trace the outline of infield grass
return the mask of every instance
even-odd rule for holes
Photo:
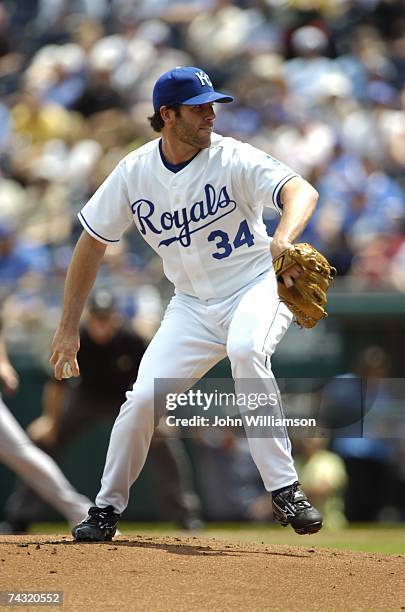
[[[123,521],[120,525],[122,535],[178,536],[182,534],[202,538],[219,538],[225,540],[248,542],[256,542],[269,545],[282,545],[312,547],[327,547],[346,550],[398,554],[405,554],[405,524],[385,524],[375,523],[371,525],[356,525],[338,530],[332,530],[324,529],[317,534],[310,536],[300,536],[296,534],[289,528],[284,528],[274,525],[234,523],[211,523],[199,532],[180,531],[173,523],[132,523]],[[36,523],[30,528],[30,533],[50,534],[55,533],[69,533],[65,523]]]

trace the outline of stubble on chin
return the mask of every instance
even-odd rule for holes
[[[183,129],[180,128],[177,135],[180,140],[184,143],[200,149],[209,148],[211,145],[211,133],[207,133],[207,135],[203,136],[197,132],[193,131],[188,128],[184,129],[184,126],[182,126]]]
[[[197,149],[202,149],[209,148],[211,145],[211,138],[205,139],[203,139],[198,137],[195,137],[191,138],[183,139],[182,142]]]
[[[198,147],[199,146],[201,148],[209,148],[211,144],[211,133],[210,133],[205,137],[198,137],[199,143]]]
[[[204,140],[204,142],[201,142],[199,146],[200,146],[201,149],[209,148],[211,145],[211,138],[207,139],[209,140]]]

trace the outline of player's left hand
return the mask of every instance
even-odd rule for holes
[[[8,361],[0,362],[0,379],[3,383],[5,392],[11,394],[15,392],[18,388],[19,384],[19,380],[18,375],[14,368]]]

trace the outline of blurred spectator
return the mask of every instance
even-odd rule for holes
[[[81,121],[79,116],[69,112],[57,104],[50,102],[41,102],[39,94],[31,90],[26,90],[21,92],[19,100],[11,109],[12,117],[14,123],[16,134],[21,136],[27,146],[32,146],[43,143],[55,138],[61,138],[69,141],[75,134],[78,134],[81,126]]]
[[[32,268],[30,261],[16,246],[15,229],[6,225],[2,225],[0,228],[0,277],[2,285],[15,285],[20,278],[31,270]]]
[[[358,377],[359,385],[344,384],[344,377],[331,382],[326,389],[327,405],[329,414],[341,415],[342,420],[347,414],[350,422],[350,411],[354,411],[355,419],[363,419],[359,425],[363,432],[360,438],[358,433],[354,433],[354,437],[336,437],[331,448],[343,458],[347,474],[347,486],[345,492],[345,516],[349,522],[371,522],[381,519],[383,509],[392,504],[393,460],[393,447],[392,442],[379,436],[383,428],[375,430],[374,421],[376,415],[384,415],[385,407],[390,400],[390,391],[384,380],[389,376],[390,360],[389,356],[380,346],[369,346],[362,351],[357,358],[353,376]],[[356,406],[361,409],[362,414],[356,413]]]
[[[291,46],[295,57],[287,61],[285,65],[287,84],[291,92],[295,94],[297,99],[307,107],[313,104],[314,97],[316,100],[321,92],[322,82],[327,76],[334,72],[340,74],[339,69],[334,67],[333,61],[327,57],[328,53],[328,38],[325,32],[319,28],[314,26],[309,25],[296,29],[291,36]]]
[[[89,82],[80,95],[75,101],[71,108],[80,112],[83,117],[88,117],[93,114],[113,108],[125,108],[125,102],[122,96],[112,86],[110,80],[110,75],[108,71],[104,69],[100,69],[93,71]]]
[[[30,274],[42,277],[46,275],[49,269],[50,262],[48,252],[41,245],[25,240],[18,239],[16,228],[9,224],[3,223],[0,227],[0,288],[3,295],[4,296],[22,286],[23,282]]]
[[[41,51],[44,55],[46,49],[51,56],[48,61],[49,79],[47,86],[42,89],[41,94],[41,99],[46,103],[54,103],[67,108],[71,108],[83,91],[86,81],[86,76],[85,72],[86,64],[86,59],[85,52],[77,45],[69,42],[68,44],[45,48]]]
[[[339,455],[327,449],[328,443],[328,438],[301,438],[294,441],[294,452],[298,454],[296,462],[300,483],[305,488],[321,509],[324,519],[324,525],[329,528],[338,529],[344,526],[346,522],[343,510],[343,495],[347,480],[345,465]]]

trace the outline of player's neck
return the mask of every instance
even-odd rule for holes
[[[165,159],[171,164],[176,165],[187,161],[192,159],[200,150],[200,148],[184,143],[177,140],[173,140],[169,137],[165,136],[166,137],[162,137],[162,145],[161,149]]]

